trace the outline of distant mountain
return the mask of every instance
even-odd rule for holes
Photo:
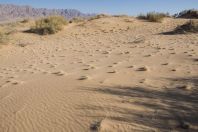
[[[94,15],[92,14],[86,14],[74,9],[54,9],[38,8],[34,8],[30,6],[21,6],[9,4],[0,4],[0,21],[5,21],[21,19],[28,18],[35,18],[48,16],[55,15],[59,15],[63,16],[68,19],[70,19],[76,17],[89,17]]]

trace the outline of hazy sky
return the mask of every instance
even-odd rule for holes
[[[193,8],[198,9],[198,0],[0,0],[0,3],[3,4],[5,3],[23,5],[30,5],[34,7],[56,8],[70,8],[77,9],[83,12],[88,13],[102,13],[119,14],[123,14],[134,15],[151,11],[168,12],[172,14],[180,11],[186,9],[191,9]]]

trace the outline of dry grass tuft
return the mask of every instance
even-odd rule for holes
[[[64,17],[60,16],[51,16],[49,17],[40,19],[35,22],[35,26],[33,26],[30,30],[30,32],[36,33],[41,35],[54,34],[63,29],[64,25],[66,25],[68,23],[65,19]]]
[[[113,15],[113,17],[122,17],[120,18],[125,17],[130,17],[127,15],[122,14],[124,15]]]
[[[111,17],[109,15],[105,14],[100,14],[95,16],[94,16],[90,18],[89,17],[89,21],[97,19]]]
[[[144,19],[147,20],[151,22],[162,22],[165,17],[169,16],[169,15],[164,13],[150,12],[151,13],[147,13],[147,15],[141,14],[136,18],[140,19]]]
[[[198,19],[198,10],[194,9],[189,9],[191,10],[185,10],[179,13],[174,15],[176,18],[187,18],[194,19]]]
[[[85,19],[80,17],[77,17],[73,18],[73,19],[68,22],[70,23],[78,23],[86,21],[85,20]]]

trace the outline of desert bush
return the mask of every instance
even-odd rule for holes
[[[141,14],[136,18],[140,19],[144,19],[147,20],[151,22],[162,22],[165,17],[169,16],[169,14],[161,13],[153,12],[149,12],[151,13],[147,13],[147,15]]]
[[[182,25],[177,27],[175,30],[175,32],[180,33],[198,33],[198,20],[190,20],[190,21]]]
[[[40,19],[35,22],[35,26],[34,26],[29,30],[32,32],[43,35],[52,34],[54,34],[63,29],[63,26],[67,24],[67,22],[64,17],[58,16],[51,16],[49,17]]]
[[[85,21],[85,19],[84,18],[76,17],[72,19],[68,22],[71,23],[77,23]]]
[[[163,22],[161,21],[165,18],[163,17],[166,17],[166,15],[162,13],[158,13],[152,12],[147,14],[147,19],[152,22]]]
[[[185,10],[179,13],[174,15],[176,18],[187,18],[194,19],[198,19],[198,10],[194,9],[189,9],[191,10]]]
[[[144,14],[140,14],[136,17],[139,19],[147,19],[147,16]]]
[[[97,19],[109,17],[109,15],[105,14],[100,14],[95,16],[94,16],[90,18],[89,17],[89,21]]]

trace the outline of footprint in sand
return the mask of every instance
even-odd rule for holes
[[[129,66],[126,68],[133,68],[135,66]]]
[[[145,79],[143,79],[139,81],[139,83],[143,83],[147,80]]]
[[[147,67],[143,66],[144,67],[140,67],[135,70],[137,71],[147,71],[149,69]]]
[[[116,71],[114,70],[110,71],[106,73],[116,73]]]
[[[177,54],[175,52],[171,52],[173,53],[169,53],[173,55],[173,54]]]
[[[183,90],[191,90],[192,88],[192,86],[188,85],[176,85],[175,88]]]
[[[131,52],[128,51],[124,52],[124,54],[131,54],[129,53]]]
[[[14,85],[22,84],[24,82],[20,81],[18,81],[14,80],[10,83]]]
[[[168,63],[163,63],[160,65],[168,65]]]
[[[150,53],[149,55],[145,55],[144,57],[151,57]]]
[[[16,76],[11,76],[7,78],[12,79],[17,78],[17,76]]]
[[[79,80],[87,80],[88,78],[88,76],[81,76],[81,77],[77,79]]]
[[[175,69],[170,70],[175,72],[177,70]]]
[[[41,72],[44,74],[48,74],[50,72],[46,71]]]
[[[112,63],[115,65],[116,65],[119,63],[117,62]]]
[[[58,76],[62,76],[65,75],[65,72],[61,71],[58,71],[56,72],[51,73]]]
[[[102,54],[109,54],[111,53],[107,51],[103,51]]]
[[[198,58],[196,58],[192,60],[195,62],[198,62]]]
[[[89,68],[85,68],[81,70],[88,71],[89,69]]]

